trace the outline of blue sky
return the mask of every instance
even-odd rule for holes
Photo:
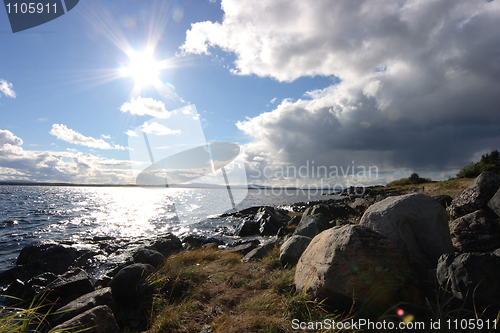
[[[165,112],[195,104],[206,141],[234,142],[242,147],[241,163],[246,165],[249,180],[256,183],[296,185],[297,171],[301,166],[323,166],[329,171],[324,182],[345,182],[331,173],[340,169],[376,166],[379,174],[368,179],[361,174],[350,180],[368,183],[384,183],[416,172],[434,179],[443,179],[456,173],[460,167],[499,147],[500,34],[497,29],[500,18],[500,2],[353,1],[218,1],[81,1],[73,10],[57,19],[26,31],[12,34],[5,10],[0,10],[0,180],[65,181],[83,183],[133,183],[126,133],[152,119],[152,114],[138,115],[136,111],[122,111],[124,105],[140,97],[165,104]],[[127,50],[143,51],[154,46],[153,59],[169,65],[158,72],[161,88],[150,85],[134,92],[135,78],[122,76],[120,69],[130,64]],[[299,176],[301,184],[320,180]]]

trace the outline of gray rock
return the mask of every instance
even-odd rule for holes
[[[480,313],[487,308],[494,312],[500,310],[500,257],[494,253],[465,253],[455,256],[455,254],[443,255],[439,260],[436,274],[437,280],[441,288],[449,292],[455,297],[465,302],[468,307],[476,311],[475,313]]]
[[[65,304],[81,296],[94,291],[94,285],[85,271],[81,269],[74,269],[76,270],[71,270],[63,274],[45,287],[44,291],[48,292],[47,299],[58,302],[60,304]]]
[[[456,250],[460,252],[486,252],[500,247],[500,229],[498,221],[492,218],[485,211],[479,210],[456,219],[450,222],[449,225],[453,244]]]
[[[342,227],[335,227],[322,232],[313,239],[298,261],[294,281],[298,292],[305,290],[312,299],[324,300],[335,308],[349,308],[353,302],[377,305],[391,303],[394,295],[403,285],[409,275],[410,269],[400,252],[389,239],[366,227],[358,225],[347,225]]]
[[[112,289],[113,296],[115,300],[116,304],[119,309],[132,309],[137,307],[143,297],[147,296],[151,291],[151,286],[145,279],[154,272],[154,267],[148,264],[134,264],[121,269],[118,273],[111,281],[108,286]]]
[[[52,320],[53,326],[56,326],[67,321],[76,316],[97,306],[104,305],[108,306],[112,311],[115,307],[112,295],[111,288],[108,287],[106,288],[99,289],[92,292],[84,295],[72,301],[66,305],[56,310],[56,314]]]
[[[292,225],[298,225],[298,224],[300,221],[302,217],[301,215],[297,215],[292,217],[291,217],[287,223],[287,225],[291,226]]]
[[[500,217],[500,188],[495,194],[488,202],[487,206],[498,216]]]
[[[300,221],[295,230],[294,235],[300,235],[312,238],[321,232],[331,227],[328,216],[322,213],[318,213],[311,215],[303,215]]]
[[[304,236],[299,235],[295,235],[286,240],[280,248],[280,259],[281,263],[285,266],[285,265],[294,266],[311,241],[311,238]]]
[[[52,333],[61,332],[75,332],[83,330],[87,333],[112,333],[119,332],[119,328],[111,310],[108,306],[102,305],[91,309],[53,328],[49,333],[54,332]]]
[[[248,243],[241,244],[227,249],[228,252],[236,253],[240,253],[244,255],[245,255],[257,247],[258,243],[259,242],[246,242]]]
[[[454,252],[448,224],[448,217],[445,209],[435,200],[424,194],[415,193],[387,198],[369,207],[361,219],[360,225],[365,226],[389,238],[401,252],[412,268],[415,278],[425,278],[427,271],[436,267],[439,257],[443,254]]]
[[[61,274],[67,271],[68,269],[78,257],[78,252],[75,248],[57,243],[53,241],[40,241],[29,244],[22,249],[18,257],[17,262],[17,266],[24,266],[26,273],[30,278],[45,272],[50,272],[56,274]]]
[[[244,220],[239,226],[237,230],[236,231],[236,235],[240,237],[245,237],[258,235],[259,233],[259,229],[260,225],[258,222],[251,220]]]
[[[258,261],[261,259],[274,248],[276,244],[273,242],[271,242],[255,248],[246,254],[241,260],[241,262],[246,263],[250,262],[251,261]]]
[[[212,237],[207,237],[202,235],[194,234],[190,234],[186,236],[181,238],[182,243],[185,250],[191,250],[203,247],[203,245],[211,243],[215,243],[218,245],[222,245],[225,243],[219,239]]]
[[[27,281],[23,281],[18,279],[11,283],[8,288],[6,292],[7,295],[15,297],[27,302],[31,302],[36,295],[40,293],[52,282],[57,279],[56,275],[52,273],[44,273],[32,278]],[[14,298],[13,303],[19,303]]]
[[[149,246],[146,248],[157,251],[162,254],[166,259],[173,253],[183,250],[182,243],[178,237],[170,233],[166,233],[168,234],[163,235],[158,239],[156,240]]]
[[[259,234],[263,236],[271,236],[276,235],[280,228],[285,226],[285,221],[287,221],[288,217],[281,213],[277,212],[274,208],[265,206],[266,207],[261,207],[255,216],[254,220],[259,224]]]
[[[317,204],[307,208],[304,212],[302,216],[306,216],[318,214],[322,214],[326,216],[328,216],[330,215],[330,211],[328,205],[324,204]]]
[[[375,198],[371,197],[357,197],[349,206],[354,209],[361,213],[363,213],[368,207],[374,203],[375,203]]]
[[[452,201],[451,205],[448,209],[448,211],[453,218],[457,218],[481,209],[484,209],[487,205],[489,200],[493,197],[500,187],[500,175],[492,172],[483,172],[474,180],[468,188],[463,191]]]
[[[140,248],[134,253],[133,258],[135,263],[138,263],[149,264],[155,267],[158,267],[164,263],[166,259],[162,254],[157,251],[144,248]]]

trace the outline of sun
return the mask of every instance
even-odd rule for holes
[[[154,58],[154,50],[148,48],[140,53],[135,50],[130,50],[127,54],[130,60],[128,64],[120,68],[121,77],[130,77],[134,79],[135,83],[133,91],[136,92],[140,92],[145,87],[152,85],[156,87],[162,86],[159,76],[161,70],[166,68],[165,61],[156,61]]]

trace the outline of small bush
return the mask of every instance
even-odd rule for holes
[[[410,177],[397,180],[386,185],[389,186],[399,186],[412,185],[432,182],[433,181],[429,178],[421,178],[417,173],[413,173]]]

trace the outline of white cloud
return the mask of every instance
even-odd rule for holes
[[[274,98],[269,102],[273,104],[276,102],[277,98],[276,97]]]
[[[110,135],[107,135],[101,134],[101,137],[104,139],[110,139],[111,138]]]
[[[120,109],[123,112],[129,112],[136,115],[149,115],[161,119],[166,119],[171,116],[171,112],[167,111],[164,103],[160,101],[155,100],[151,98],[146,98],[138,97],[136,98],[132,97],[131,102],[127,102],[122,105]]]
[[[6,145],[15,146],[19,146],[23,144],[23,141],[8,130],[0,130],[0,148],[2,148],[6,146]]]
[[[68,151],[34,151],[24,150],[21,146],[24,141],[7,130],[0,130],[0,180],[17,180],[59,182],[86,183],[106,183],[121,184],[132,183],[135,181],[130,166],[133,162],[126,160],[121,160],[109,159],[89,154],[83,154],[75,149],[68,149]]]
[[[15,98],[16,96],[16,94],[12,88],[12,83],[10,83],[3,79],[0,79],[0,94],[1,92],[2,93],[8,97]],[[0,95],[1,98],[1,94]]]
[[[138,136],[137,133],[136,133],[132,130],[127,130],[129,131],[125,132],[126,135],[136,137]]]
[[[93,148],[106,149],[115,149],[124,150],[125,148],[118,145],[113,146],[107,142],[102,139],[96,139],[91,137],[87,137],[69,128],[65,125],[61,124],[53,124],[50,134],[54,135],[58,138],[69,143],[81,145]]]
[[[245,147],[246,161],[264,166],[292,165],[299,167],[309,161],[324,165],[351,165],[352,162],[378,166],[385,171],[403,170],[446,171],[450,173],[469,162],[476,151],[497,149],[500,136],[498,129],[500,100],[500,54],[496,45],[500,45],[500,34],[497,27],[500,16],[500,2],[470,1],[447,2],[420,0],[397,1],[375,0],[356,1],[306,0],[251,1],[223,0],[222,5],[225,14],[222,22],[202,22],[191,25],[182,48],[185,53],[209,53],[211,46],[236,54],[234,74],[270,77],[280,81],[292,81],[303,76],[327,76],[336,78],[336,85],[305,93],[306,98],[298,100],[285,99],[272,111],[238,123],[237,127],[253,140]]]
[[[151,124],[145,123],[143,124],[142,129],[143,132],[148,134],[163,135],[168,135],[179,134],[182,132],[179,130],[173,130],[163,125],[156,122],[149,123]]]

